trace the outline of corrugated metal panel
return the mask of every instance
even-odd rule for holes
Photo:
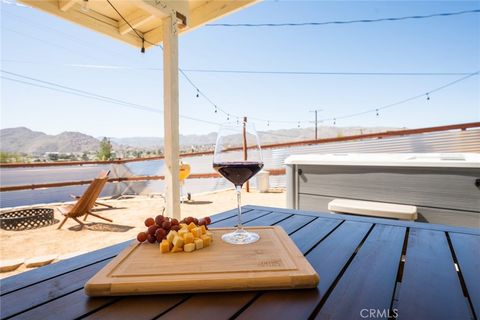
[[[480,152],[480,128],[475,128],[464,131],[454,130],[392,137],[388,138],[326,143],[263,150],[263,159],[265,163],[265,169],[282,169],[285,158],[293,154],[326,153],[432,153],[451,152],[455,153],[470,152]],[[0,169],[0,177],[4,185],[27,183],[55,182],[76,179],[84,180],[93,178],[99,170],[107,167],[99,165],[90,165],[82,167],[37,168],[33,170],[25,168]],[[0,194],[0,207],[13,206],[23,204],[58,201],[68,201],[70,193],[81,193],[86,186],[55,188],[44,190],[27,190],[15,192],[4,192]],[[120,165],[108,166],[112,171],[111,176],[148,175],[163,175],[163,160],[151,160]],[[139,192],[143,193],[164,192],[164,181],[159,181],[113,184],[105,189],[104,194],[112,194]],[[187,179],[184,189],[191,193],[211,191],[228,188],[232,186],[224,179]],[[212,164],[213,158],[212,154],[194,157],[189,157],[184,160],[192,166],[192,173],[209,173],[213,172]],[[285,176],[272,176],[269,183],[273,187],[285,187]],[[241,151],[234,151],[230,156],[241,155]],[[255,177],[251,183],[255,187]]]
[[[263,150],[262,154],[265,165],[265,169],[275,169],[282,168],[284,161],[289,155],[298,154],[323,153],[447,153],[480,152],[480,128],[476,128],[464,131],[459,130],[427,133],[388,138],[326,143],[312,145],[298,146],[284,148]],[[192,165],[192,172],[199,173],[208,173],[213,172],[212,166],[213,156],[203,156],[199,157],[190,157],[186,160]],[[269,184],[273,187],[284,187],[286,181],[284,176],[271,176]],[[205,191],[214,191],[218,187],[225,187],[224,184],[208,183],[204,185]],[[186,188],[191,186],[194,193],[202,185],[192,180],[187,180]],[[231,154],[236,154],[241,157],[241,151],[235,151]],[[252,185],[255,186],[255,181],[252,181]]]

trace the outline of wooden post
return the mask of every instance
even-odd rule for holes
[[[247,150],[247,144],[246,129],[247,117],[244,117],[243,120],[243,159],[246,161],[248,159]],[[249,180],[246,183],[246,191],[249,192],[250,192]]]
[[[179,93],[178,70],[178,32],[176,24],[175,11],[171,15],[163,20],[163,41],[164,45],[163,52],[164,84],[164,136],[165,170],[166,200],[166,211],[168,215],[178,219],[181,218],[180,205],[179,163]]]

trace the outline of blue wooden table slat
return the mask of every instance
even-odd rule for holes
[[[128,245],[129,241],[2,280],[0,301],[1,305],[0,315],[2,319],[71,319],[76,318],[99,319],[170,319],[187,318],[226,319],[230,318],[247,319],[347,319],[362,318],[361,309],[373,309],[381,312],[392,307],[397,309],[398,319],[470,319],[480,317],[480,230],[411,222],[325,213],[319,214],[311,212],[258,206],[244,206],[242,219],[245,226],[279,225],[284,229],[320,276],[319,285],[314,289],[255,292],[211,293],[101,298],[88,298],[83,291],[83,284]],[[236,208],[213,216],[211,227],[231,227],[237,224]],[[406,240],[406,259],[403,265],[400,261]],[[458,264],[459,272],[455,271],[455,260]]]

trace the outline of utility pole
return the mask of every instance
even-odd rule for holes
[[[246,131],[247,117],[243,117],[243,135],[242,133],[243,139],[243,159],[246,161],[248,157],[247,152],[247,146]],[[249,181],[247,181],[246,184],[246,192],[250,192],[250,188]]]
[[[316,110],[312,110],[309,112],[314,112],[315,114],[315,140],[318,140],[318,112],[323,111],[323,109],[314,109]]]

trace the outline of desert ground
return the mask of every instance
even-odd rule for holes
[[[115,207],[110,209],[98,207],[95,212],[107,218],[112,219],[113,224],[89,215],[86,224],[82,230],[74,220],[69,219],[60,230],[56,230],[63,216],[55,209],[55,218],[58,222],[50,226],[24,231],[7,231],[0,229],[0,261],[35,258],[50,255],[58,256],[54,262],[102,248],[134,238],[141,231],[145,231],[144,220],[149,217],[154,217],[162,212],[164,201],[161,197],[154,197],[137,196],[119,200],[108,200],[102,199],[102,202]],[[192,201],[181,204],[181,213],[182,217],[192,216],[197,217],[210,216],[236,207],[236,195],[232,189],[213,193],[193,195]],[[286,193],[282,190],[273,190],[268,193],[259,193],[254,190],[248,194],[244,189],[242,193],[242,205],[260,205],[278,207],[286,207]],[[23,265],[14,271],[0,273],[0,279],[26,271],[31,269]]]

